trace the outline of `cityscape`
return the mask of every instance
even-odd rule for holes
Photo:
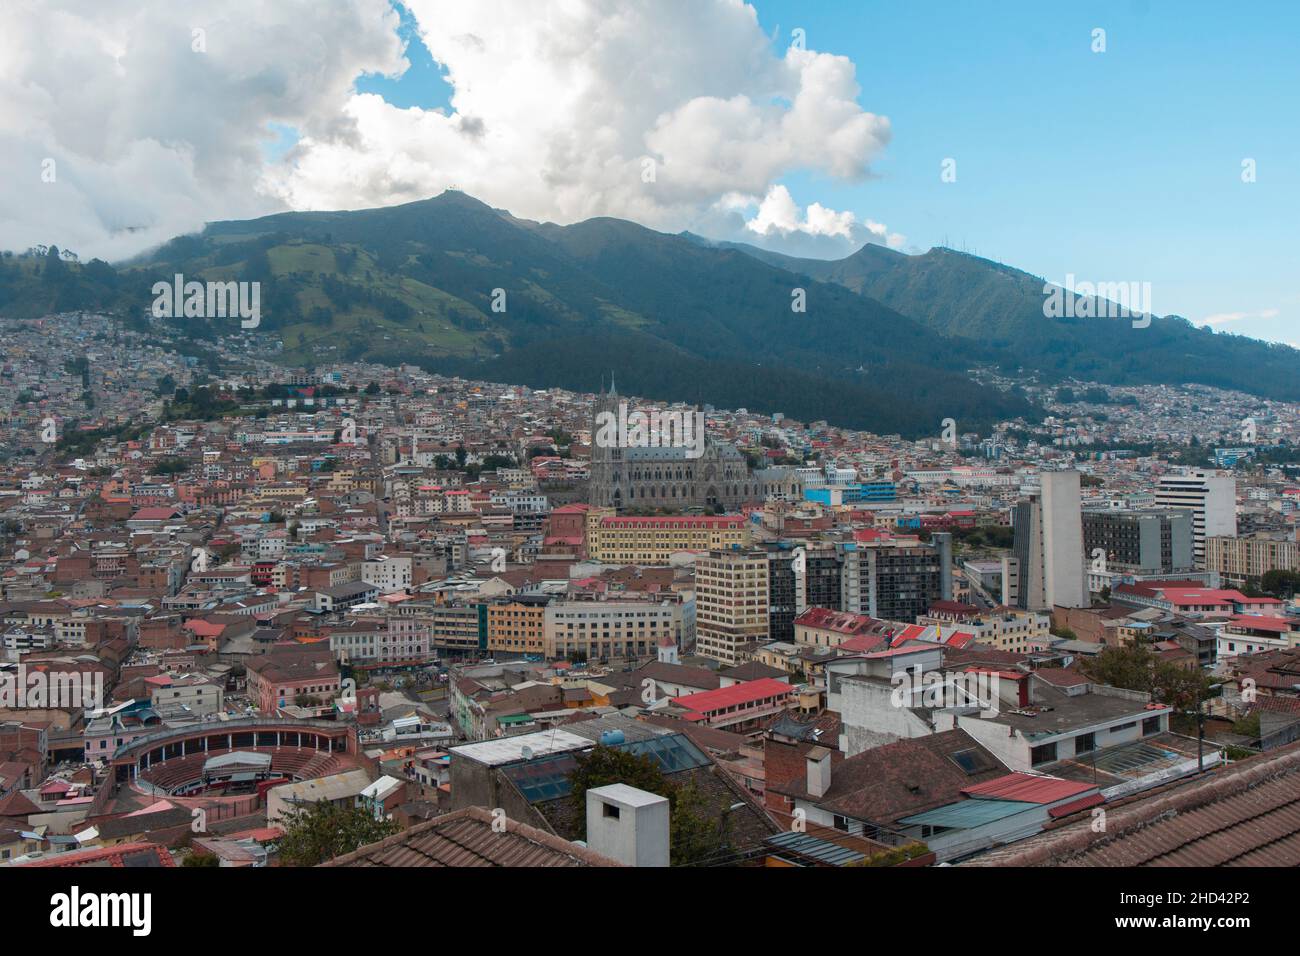
[[[98,36],[134,81],[91,98],[143,97],[149,51],[215,104],[273,96],[258,146],[243,151],[260,178],[236,188],[220,136],[162,114],[156,140],[122,112],[117,135],[153,142],[148,174],[58,128],[86,109],[56,97],[44,133],[3,119],[0,135],[17,146],[0,216],[0,870],[11,893],[51,878],[50,927],[125,927],[144,937],[202,875],[135,884],[160,870],[489,868],[669,869],[684,882],[706,869],[932,870],[932,884],[979,868],[985,900],[1028,904],[1025,867],[1123,871],[1055,903],[1088,905],[1108,928],[1250,929],[1274,908],[1253,882],[1159,883],[1145,873],[1300,866],[1300,366],[1294,296],[1273,310],[1246,303],[1258,275],[1222,276],[1242,311],[1206,299],[1196,261],[1177,274],[1147,260],[1121,282],[1045,280],[1055,234],[1018,248],[1005,231],[951,214],[954,244],[887,195],[910,188],[888,156],[908,135],[909,100],[880,115],[849,11],[843,40],[787,4],[555,2],[540,19],[521,4],[336,0],[311,27],[353,131],[333,141],[322,93],[290,90],[312,67],[295,51],[268,81],[259,45],[311,4],[228,4],[251,28],[245,80],[236,82],[218,2],[190,15],[149,0],[134,23],[53,0],[24,0],[36,39],[65,24],[79,43]],[[1071,26],[1078,61],[1113,56],[1176,13],[1152,3],[1108,29]],[[598,32],[597,52],[571,51],[577,93],[556,82],[560,22]],[[980,173],[978,145],[933,157],[934,196]],[[42,67],[24,60],[0,67],[0,90],[54,89]],[[659,60],[671,18],[713,39],[685,41],[680,63]],[[689,91],[635,96],[612,62],[625,56],[634,75]],[[1084,272],[1111,267],[1109,255],[1063,237]],[[1250,155],[1225,174],[1241,189],[1263,188]],[[448,104],[406,100],[442,83]],[[875,202],[890,210],[890,227],[865,218]],[[476,57],[519,68],[508,82]]]

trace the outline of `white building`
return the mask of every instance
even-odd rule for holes
[[[1205,569],[1205,538],[1212,536],[1235,536],[1237,532],[1236,517],[1236,482],[1230,474],[1203,470],[1189,470],[1181,473],[1161,476],[1156,493],[1156,503],[1158,507],[1190,509],[1193,513],[1193,549],[1197,569]]]
[[[1022,609],[1041,610],[1057,606],[1070,608],[1087,607],[1090,603],[1084,566],[1080,473],[1076,471],[1042,472],[1038,494],[1017,505],[1015,512],[1013,558],[1006,563],[1004,574],[1004,601],[1013,598]]]
[[[379,587],[381,593],[388,594],[408,589],[412,583],[412,559],[408,557],[394,557],[378,556],[363,562],[361,572],[361,581]]]

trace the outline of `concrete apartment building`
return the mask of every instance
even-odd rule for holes
[[[1195,566],[1192,514],[1184,509],[1130,511],[1083,511],[1084,550],[1091,565],[1101,571],[1147,574],[1168,574],[1193,570]]]
[[[517,595],[507,603],[489,605],[487,611],[487,645],[489,652],[540,655],[545,653],[545,636],[546,608],[550,600],[546,595]]]
[[[1210,536],[1205,539],[1205,570],[1218,572],[1226,582],[1242,586],[1248,578],[1260,578],[1271,570],[1292,571],[1300,570],[1300,543],[1295,538],[1278,535],[1261,534],[1249,537]]]
[[[413,578],[412,559],[408,556],[378,556],[362,562],[360,578],[362,582],[373,585],[383,594],[387,594],[408,589],[412,586]]]
[[[156,709],[165,706],[184,706],[197,716],[206,716],[222,712],[223,705],[223,687],[218,683],[202,675],[193,673],[177,674],[165,673],[146,678],[144,682],[150,699]]]
[[[681,640],[682,604],[666,602],[606,600],[602,601],[559,601],[548,604],[544,611],[543,652],[547,659],[581,659],[590,660],[649,657],[656,656],[658,644],[666,637],[676,642]]]

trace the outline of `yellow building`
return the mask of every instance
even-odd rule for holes
[[[490,652],[510,652],[524,654],[543,654],[544,648],[545,613],[548,600],[544,598],[533,600],[521,598],[504,604],[489,605],[487,609],[487,647]]]
[[[748,548],[751,539],[748,522],[744,516],[665,516],[643,517],[602,515],[589,517],[587,548],[589,556],[595,560],[650,565],[666,565],[673,554],[685,551],[699,552]]]

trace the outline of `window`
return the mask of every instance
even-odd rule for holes
[[[1157,716],[1144,719],[1142,723],[1142,732],[1143,736],[1153,735],[1161,732],[1161,718]]]
[[[615,805],[607,803],[602,803],[604,817],[617,820],[620,816],[620,808]]]
[[[1054,742],[1036,747],[1031,749],[1031,765],[1034,766],[1053,761],[1057,759],[1057,744]]]
[[[1087,733],[1075,737],[1075,750],[1076,754],[1081,754],[1090,752],[1096,749],[1095,740],[1095,734],[1091,733]]]

